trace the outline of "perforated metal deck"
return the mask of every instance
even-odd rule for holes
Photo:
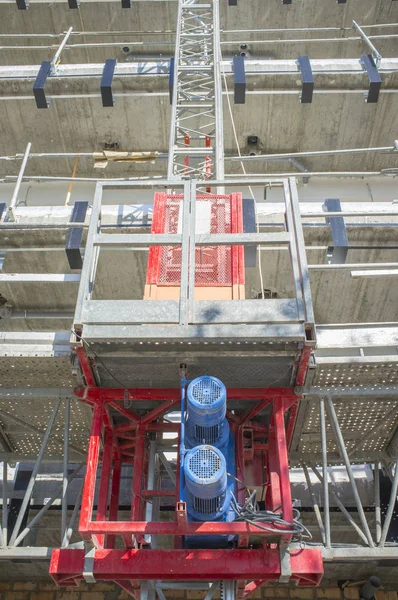
[[[0,429],[8,448],[4,448],[0,454],[4,459],[5,455],[9,461],[24,460],[35,460],[37,455],[54,406],[58,398],[56,389],[50,391],[54,393],[42,397],[16,390],[10,390],[0,395]],[[85,457],[91,422],[91,409],[74,398],[72,388],[68,392],[65,388],[60,396],[64,398],[69,394],[71,401],[70,426],[69,431],[71,461],[84,461]],[[49,439],[45,456],[45,460],[58,460],[62,459],[64,444],[64,412],[61,404],[54,426],[52,434]]]

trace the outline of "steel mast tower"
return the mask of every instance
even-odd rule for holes
[[[216,178],[221,181],[224,176],[224,153],[222,103],[220,31],[219,0],[207,0],[204,4],[195,0],[179,0],[176,39],[175,57],[171,65],[170,82],[171,86],[172,110],[169,148],[168,179],[194,178],[200,180]]]

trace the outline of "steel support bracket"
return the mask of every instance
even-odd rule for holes
[[[237,0],[228,0],[228,5],[231,6],[237,6]]]
[[[245,104],[246,81],[245,66],[245,60],[243,56],[234,56],[233,59],[234,90],[234,104]]]
[[[130,8],[132,7],[132,3],[131,0],[121,0],[121,7],[124,8]]]
[[[84,566],[82,575],[86,583],[97,583],[93,573],[94,569],[95,548],[93,547],[85,554],[84,561]]]
[[[18,9],[21,10],[27,10],[29,7],[29,0],[16,0],[16,4]]]
[[[329,264],[344,264],[347,256],[349,244],[346,228],[343,215],[342,217],[330,217],[326,218],[326,221],[329,225],[331,230],[333,242],[333,247],[328,248],[328,260]],[[341,212],[341,204],[339,199],[326,199],[323,208],[328,212]]]
[[[374,60],[373,56],[370,54],[361,54],[361,61],[367,73],[369,81],[369,89],[366,98],[366,103],[377,103],[378,101],[382,81]]]
[[[83,261],[81,251],[81,245],[83,234],[83,228],[79,228],[71,227],[68,231],[65,248],[68,262],[71,269],[81,269],[83,265]],[[84,223],[88,207],[88,202],[75,202],[71,217],[71,223]]]
[[[283,5],[288,5],[292,4],[292,0],[281,0]]]
[[[169,67],[169,91],[170,105],[172,105],[173,99],[174,86],[175,68],[175,59],[173,56],[170,60]]]
[[[336,3],[339,4],[346,4],[347,2],[347,0],[336,0]]]
[[[80,5],[80,0],[68,0],[68,5],[70,9],[79,9]]]
[[[45,92],[45,87],[46,81],[51,72],[51,61],[43,61],[40,68],[33,86],[33,91],[36,103],[37,108],[41,109],[48,108],[49,102],[46,97]]]
[[[299,56],[297,61],[298,67],[301,73],[302,85],[302,90],[300,95],[300,99],[301,103],[312,103],[313,94],[314,88],[314,80],[310,61],[309,56],[303,55]]]
[[[289,549],[289,545],[285,542],[281,542],[279,547],[280,553],[280,561],[281,573],[279,579],[279,583],[285,584],[289,582],[292,575],[290,554]]]
[[[186,504],[185,502],[178,502],[176,506],[176,516],[177,522],[179,526],[185,527],[187,523],[187,519]]]
[[[114,107],[114,102],[112,88],[112,84],[114,72],[117,63],[117,59],[107,59],[104,66],[102,76],[100,87],[102,102],[103,107]]]

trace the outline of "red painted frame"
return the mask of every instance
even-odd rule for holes
[[[81,537],[95,546],[93,574],[96,579],[109,579],[119,583],[131,596],[136,597],[139,579],[170,579],[177,580],[200,579],[239,579],[239,597],[246,598],[257,586],[269,581],[277,581],[280,576],[280,562],[277,540],[289,542],[292,535],[280,534],[276,525],[271,533],[244,522],[187,522],[185,504],[179,501],[178,489],[165,491],[164,496],[176,505],[175,520],[171,522],[147,522],[143,520],[145,498],[162,495],[160,491],[145,490],[147,464],[146,435],[152,431],[179,431],[179,425],[158,420],[180,403],[181,389],[106,389],[95,386],[90,363],[84,352],[78,352],[86,381],[90,383],[88,387],[76,389],[76,396],[93,407],[93,414],[79,528]],[[263,461],[253,463],[255,475],[260,483],[267,472],[266,493],[266,508],[282,509],[283,518],[289,522],[293,520],[288,464],[288,444],[299,398],[292,388],[228,388],[227,393],[228,400],[259,401],[241,414],[226,413],[236,437],[237,461],[237,477],[245,482],[246,457],[252,454],[245,449],[245,442],[253,443],[256,456],[262,451]],[[84,563],[84,550],[60,549],[53,552],[49,573],[59,585],[76,585],[83,579]],[[323,574],[322,560],[320,550],[306,548],[291,557],[292,580],[306,586],[319,584]],[[231,534],[238,537],[238,548],[231,550],[181,550],[181,535]],[[118,514],[121,468],[123,463],[134,464],[130,520],[119,521]],[[143,537],[147,534],[174,536],[175,550],[151,550]],[[126,396],[134,408],[134,402],[145,400],[159,404],[143,416],[123,407]],[[264,409],[271,406],[270,428],[252,419]],[[110,412],[110,406],[126,418],[124,423],[114,425]],[[249,547],[250,536],[262,539],[261,548],[254,550]],[[244,487],[237,485],[238,500],[243,501],[245,493]],[[96,513],[94,518],[96,483],[100,471]],[[123,542],[126,550],[115,550],[117,537]],[[252,434],[248,437],[244,437],[248,430]]]

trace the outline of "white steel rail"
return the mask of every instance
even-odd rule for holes
[[[220,61],[219,0],[211,0],[201,4],[191,0],[180,0],[179,4],[174,71],[172,112],[169,151],[168,179],[195,178],[201,180],[224,177],[224,158]]]

